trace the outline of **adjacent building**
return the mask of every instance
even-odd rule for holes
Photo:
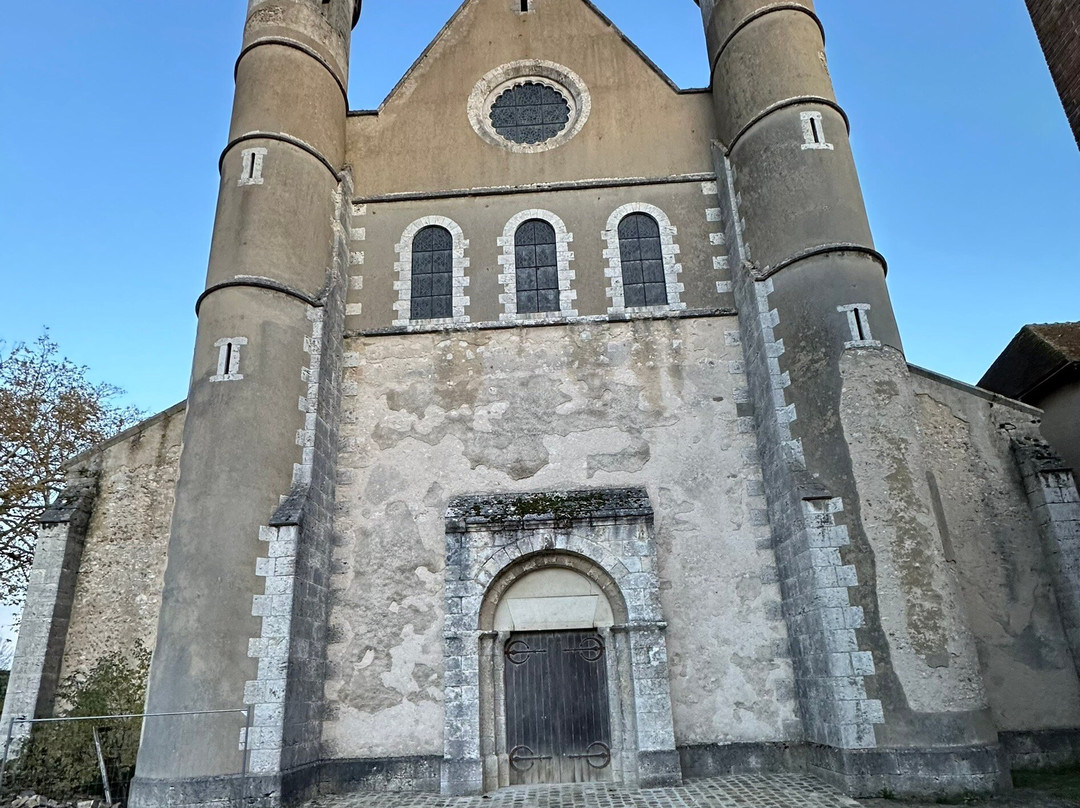
[[[1043,409],[1042,435],[1071,469],[1080,469],[1080,323],[1027,324],[1014,338],[979,382],[980,387]]]
[[[1027,0],[1027,5],[1074,135],[1080,145],[1080,6],[1071,0]]]

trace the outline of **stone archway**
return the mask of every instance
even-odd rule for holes
[[[444,657],[445,726],[442,789],[444,794],[466,794],[492,790],[510,783],[506,735],[503,655],[506,641],[519,620],[526,629],[539,631],[544,624],[557,628],[591,628],[600,633],[605,642],[612,741],[611,777],[629,785],[646,787],[673,784],[682,780],[672,726],[665,629],[660,606],[651,503],[642,488],[570,492],[462,497],[453,500],[447,514],[446,607]],[[557,589],[578,586],[567,598],[595,597],[597,606],[590,621],[581,601],[564,603],[568,610],[552,617],[550,604],[528,604],[516,617],[509,607],[510,600],[530,600],[529,575],[548,574]]]
[[[481,753],[485,790],[527,783],[594,780],[636,781],[634,760],[636,751],[633,712],[624,703],[633,692],[632,656],[626,630],[628,614],[625,601],[617,583],[602,567],[586,557],[563,551],[543,551],[524,557],[504,570],[490,585],[479,612],[480,644],[479,657]],[[600,646],[594,665],[601,665],[602,691],[592,695],[603,700],[603,730],[595,737],[568,750],[578,754],[601,753],[599,758],[578,759],[576,766],[567,767],[564,759],[562,774],[547,761],[521,762],[512,755],[517,746],[515,698],[511,692],[515,679],[512,665],[533,666],[540,660],[528,658],[528,645],[522,656],[514,657],[511,649],[534,637],[550,642],[577,635],[588,640],[594,631]],[[559,663],[559,658],[543,651],[545,664]],[[569,693],[564,701],[556,698],[556,705],[571,705]]]

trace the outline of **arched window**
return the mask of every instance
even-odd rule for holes
[[[438,226],[428,226],[419,231],[414,237],[412,251],[411,303],[411,320],[452,318],[453,314],[453,238],[448,229]]]
[[[625,307],[630,308],[668,305],[668,296],[659,225],[653,217],[644,213],[632,213],[622,218],[618,230]]]
[[[516,231],[514,243],[517,304],[517,313],[522,314],[560,311],[560,298],[556,238],[556,232],[552,225],[540,219],[531,219],[520,225]]]

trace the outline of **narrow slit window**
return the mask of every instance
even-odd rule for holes
[[[247,345],[247,339],[242,337],[219,339],[215,344],[219,351],[217,365],[217,373],[210,377],[210,382],[238,381],[244,378],[240,371],[240,347]]]
[[[515,236],[515,264],[517,295],[517,313],[524,314],[561,311],[558,270],[556,233],[551,224],[538,218],[524,222],[517,230]]]
[[[834,146],[826,140],[822,113],[818,111],[801,112],[801,122],[804,141],[801,147],[805,150],[812,149],[833,150]]]
[[[445,228],[438,226],[427,226],[415,234],[412,248],[411,317],[412,321],[453,318],[453,267],[454,247],[452,234]]]
[[[625,308],[637,308],[669,305],[668,295],[659,224],[652,216],[644,213],[632,213],[621,220],[618,230]]]
[[[868,304],[852,304],[837,307],[838,312],[846,315],[851,336],[851,340],[845,343],[845,347],[879,347],[881,343],[873,339],[869,319],[869,312],[872,307]]]
[[[238,184],[242,186],[249,185],[259,185],[263,184],[263,180],[262,173],[264,161],[267,151],[264,147],[246,150],[242,152],[242,170],[240,179]]]

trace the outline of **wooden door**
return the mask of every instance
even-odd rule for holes
[[[603,781],[611,779],[611,744],[606,649],[602,638],[594,631],[563,631],[512,634],[505,647],[506,726],[511,785]]]

